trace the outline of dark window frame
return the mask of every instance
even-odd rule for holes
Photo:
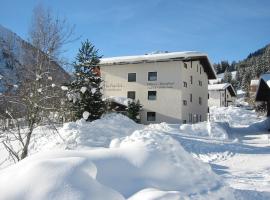
[[[202,97],[199,97],[199,105],[202,105]]]
[[[128,82],[136,82],[136,73],[128,73]],[[134,75],[135,75],[135,80],[134,77],[131,76]]]
[[[156,121],[156,112],[147,112],[147,121]],[[152,116],[149,115],[152,114]],[[151,117],[152,117],[152,118],[151,119]]]
[[[183,105],[186,106],[187,104],[187,100],[183,100]]]
[[[136,96],[136,91],[127,91],[127,98],[129,98],[135,100]],[[134,93],[134,98],[131,98],[130,95],[132,93]]]
[[[158,76],[157,72],[148,72],[148,81],[157,81],[157,76]],[[155,80],[151,80],[151,76],[152,78],[153,74],[155,74]],[[152,73],[152,76],[151,75]]]
[[[148,91],[148,100],[153,101],[157,100],[157,91]],[[149,98],[150,96],[155,97],[154,99]],[[151,94],[152,92],[152,96]],[[154,95],[153,96],[153,94],[154,94]]]

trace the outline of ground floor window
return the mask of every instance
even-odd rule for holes
[[[182,123],[185,124],[188,122],[185,120],[183,120]]]
[[[156,113],[154,112],[147,112],[147,121],[156,121]]]
[[[189,113],[189,123],[192,123],[192,113]]]
[[[127,94],[127,98],[129,98],[135,100],[135,91],[128,91]]]

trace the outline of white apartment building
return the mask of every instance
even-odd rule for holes
[[[230,105],[234,104],[236,97],[236,93],[234,89],[231,84],[227,83],[223,83],[221,84],[214,84],[208,85],[209,95],[209,101],[208,99],[209,106],[226,107]]]
[[[209,60],[207,55],[199,52],[175,52],[173,53],[164,53],[136,56],[130,56],[106,58],[101,59],[100,65],[101,69],[101,75],[104,80],[104,86],[103,91],[105,97],[115,96],[120,97],[127,97],[133,99],[138,99],[143,106],[143,109],[140,114],[142,124],[166,122],[169,123],[194,123],[207,120],[208,104],[208,79],[216,79],[215,72]]]

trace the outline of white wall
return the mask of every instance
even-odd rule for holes
[[[188,83],[188,87],[187,88],[183,87],[183,83],[182,86],[182,100],[187,100],[187,106],[183,106],[182,109],[182,119],[187,121],[187,123],[190,123],[189,116],[191,113],[192,117],[192,122],[196,122],[196,115],[198,115],[198,119],[200,122],[200,115],[201,117],[202,122],[203,121],[207,120],[208,98],[208,79],[207,75],[204,71],[203,68],[198,61],[193,61],[192,64],[192,69],[191,66],[191,62],[188,62],[188,68],[186,69],[182,67],[182,80],[187,82]],[[190,80],[190,76],[194,77],[193,78],[193,82],[191,85]],[[201,97],[202,101],[202,102],[201,106],[199,103],[199,97]],[[192,102],[190,102],[190,94],[192,94]],[[202,85],[200,86],[198,81],[202,81]],[[197,64],[198,66],[198,71],[197,68]],[[200,71],[200,67],[201,69],[201,74]]]
[[[143,110],[141,113],[141,120],[144,124],[165,122],[172,123],[182,123],[182,119],[188,121],[189,118],[188,113],[197,114],[202,116],[202,121],[207,120],[207,91],[208,81],[206,73],[201,68],[201,75],[199,69],[197,73],[197,66],[198,62],[193,61],[193,68],[190,67],[190,61],[188,64],[188,69],[184,69],[182,61],[172,61],[168,62],[163,62],[147,63],[133,64],[119,65],[101,66],[101,75],[104,80],[104,96],[120,96],[127,97],[127,91],[136,91],[136,99],[139,99],[143,106]],[[148,111],[156,112],[156,122],[148,122],[146,117]],[[157,81],[148,81],[148,72],[154,72],[157,71]],[[148,91],[157,91],[157,100],[148,100]],[[136,82],[128,82],[128,73],[136,73]],[[189,103],[189,94],[193,93],[193,102]],[[187,81],[188,85],[188,88],[183,88],[183,80]],[[183,106],[183,99],[187,98],[188,102],[187,106]],[[191,86],[189,78],[191,74],[193,77],[193,83]],[[199,105],[199,96],[202,96],[202,105]],[[202,80],[202,86],[199,86],[199,80]],[[203,66],[198,65],[198,69]]]
[[[235,97],[232,97],[228,89],[226,87],[226,91],[224,90],[215,90],[209,91],[209,98],[208,103],[210,107],[213,106],[223,107],[228,106],[234,104],[235,100]],[[225,97],[226,94],[226,99]]]

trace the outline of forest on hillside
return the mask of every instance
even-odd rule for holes
[[[245,91],[248,95],[248,93],[250,85],[250,81],[253,79],[257,79],[261,76],[260,75],[268,71],[270,71],[270,44],[269,44],[264,47],[254,52],[249,54],[246,59],[236,62],[234,61],[230,63],[227,61],[222,61],[219,63],[214,64],[214,67],[217,73],[217,74],[224,73],[224,77],[222,81],[225,82],[231,83],[234,87],[236,89],[241,89]],[[232,73],[230,73],[234,71],[236,71],[236,73],[235,78],[232,77]]]

